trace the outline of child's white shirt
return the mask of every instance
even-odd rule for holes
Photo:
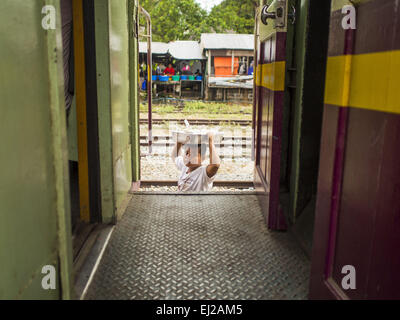
[[[212,189],[214,180],[216,175],[211,178],[208,177],[206,170],[206,166],[201,166],[189,173],[187,173],[189,168],[184,164],[183,158],[184,157],[180,156],[175,159],[175,163],[177,167],[180,172],[178,183],[178,191],[190,191],[195,192],[204,191],[208,191]]]

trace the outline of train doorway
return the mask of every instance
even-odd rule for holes
[[[243,189],[257,193],[263,208],[265,220],[271,230],[292,230],[310,257],[311,255],[319,162],[326,61],[326,53],[328,42],[329,10],[330,3],[320,4],[310,4],[303,8],[295,1],[261,1],[257,13],[255,27],[255,37],[252,37],[252,57],[234,59],[233,50],[229,51],[231,64],[228,69],[224,64],[228,51],[218,50],[208,44],[211,40],[220,43],[224,42],[221,36],[201,35],[200,47],[204,49],[206,78],[211,86],[208,96],[217,96],[218,86],[212,87],[220,80],[215,80],[215,75],[234,70],[238,61],[238,66],[243,62],[243,66],[252,65],[254,70],[252,98],[254,102],[247,120],[238,120],[247,123],[236,127],[236,133],[226,134],[220,146],[233,146],[233,153],[227,156],[227,161],[236,162],[235,148],[239,146],[238,151],[244,159],[244,167],[251,172],[246,179],[238,179],[236,186],[244,183]],[[183,117],[174,123],[161,116],[177,108],[165,105],[152,105],[152,112],[157,115],[148,117],[149,107],[141,107],[142,114],[141,125],[141,186],[144,191],[176,190],[177,174],[169,158],[173,146],[172,131],[185,128],[185,105],[178,106],[175,115]],[[168,44],[155,43],[152,52],[153,62],[158,61],[161,65],[172,61]],[[155,68],[148,73],[142,71],[142,76],[149,76],[153,79],[159,79],[158,70],[161,66],[153,63]],[[194,119],[188,119],[190,125],[208,127],[201,123],[202,119],[197,114]],[[145,55],[148,45],[139,44],[142,65],[146,60]],[[272,13],[283,9],[283,16],[278,19],[268,18],[268,13]],[[224,178],[214,184],[230,185]],[[155,180],[164,175],[169,176],[159,183]],[[157,99],[157,90],[152,92],[153,102]],[[221,121],[215,120],[215,127],[221,128]],[[162,147],[162,158],[155,159],[160,155],[158,149]],[[148,135],[152,130],[151,148]],[[151,187],[160,183],[163,189]],[[150,127],[147,121],[151,118],[153,123]],[[244,36],[240,44],[247,43]],[[238,112],[246,115],[246,110]],[[189,108],[192,114],[197,111]],[[157,151],[150,154],[150,149]],[[237,55],[247,55],[243,52]],[[183,52],[184,45],[180,44]],[[157,118],[159,112],[161,117]]]
[[[314,222],[317,188],[325,81],[326,55],[328,45],[330,2],[310,3],[303,8],[297,1],[263,1],[256,22],[256,73],[254,127],[256,161],[254,181],[260,202],[263,206],[264,218],[271,230],[287,230],[292,233],[310,258],[313,244]],[[283,11],[283,21],[271,18],[272,12]]]
[[[253,176],[254,158],[251,126],[253,109],[252,105],[253,93],[253,55],[254,39],[253,35],[220,34],[201,34],[201,41],[171,41],[167,43],[149,41],[150,34],[148,26],[140,28],[139,39],[140,95],[141,99],[140,112],[140,183],[142,191],[178,191],[177,181],[179,173],[170,158],[175,142],[173,138],[173,132],[187,130],[207,132],[212,131],[216,132],[215,146],[221,159],[221,164],[214,183],[214,190],[224,191],[233,190],[253,191]],[[206,162],[209,156],[207,151]],[[150,54],[153,59],[148,59]]]
[[[257,75],[256,82],[256,92],[254,120],[255,152],[256,156],[255,169],[255,183],[265,196],[259,198],[264,201],[265,214],[269,228],[273,230],[281,230],[286,228],[282,208],[280,208],[279,199],[281,176],[285,174],[284,169],[286,160],[285,143],[287,143],[287,132],[290,113],[287,107],[291,103],[285,95],[285,87],[287,55],[287,45],[292,39],[288,38],[288,5],[284,0],[282,5],[275,1],[269,7],[265,6],[259,14],[261,22],[256,26],[257,46],[256,56],[258,60],[256,64]],[[265,17],[267,13],[263,11],[275,12],[279,6],[284,12],[284,19],[279,22],[268,22]]]
[[[253,123],[254,131],[249,133],[250,151],[249,156],[258,154],[257,170],[263,172],[265,181],[263,188],[249,194],[238,193],[228,194],[215,193],[211,194],[197,192],[181,194],[160,191],[134,190],[132,198],[122,219],[117,225],[101,263],[86,294],[85,299],[103,299],[113,294],[121,298],[143,299],[152,298],[177,299],[203,298],[214,299],[223,297],[228,284],[232,283],[232,289],[224,297],[266,298],[277,297],[306,299],[308,292],[309,260],[290,232],[272,232],[276,230],[292,229],[289,221],[290,213],[282,208],[281,180],[288,180],[288,176],[280,180],[281,175],[292,163],[293,159],[288,156],[293,125],[290,121],[293,114],[291,107],[296,99],[287,99],[288,87],[293,85],[293,75],[287,76],[293,66],[291,62],[296,56],[293,51],[294,23],[283,28],[291,29],[291,35],[282,34],[274,28],[268,29],[260,26],[260,37],[264,36],[263,41],[256,45],[257,53],[255,108],[250,107],[255,119]],[[274,273],[279,276],[285,275],[291,280],[280,284],[281,292],[275,292],[270,281]],[[130,269],[116,268],[113,259],[117,253],[133,263]],[[149,131],[141,134],[142,145],[156,150],[160,141],[146,141]],[[295,17],[290,18],[289,3],[285,2],[286,24],[294,22]],[[164,133],[164,141],[169,149],[173,147],[170,136]],[[274,197],[271,205],[280,215],[269,215],[271,193]],[[286,257],[282,260],[267,259],[281,249],[280,257]],[[206,286],[213,283],[213,289],[196,290],[196,286]],[[269,9],[277,9],[281,1],[274,1]],[[158,162],[153,165],[165,170],[164,163]],[[153,77],[148,68],[143,77]],[[142,110],[148,120],[148,105]],[[147,282],[141,271],[147,269]],[[289,283],[298,283],[295,287],[287,287]],[[281,157],[285,157],[285,163],[281,165]],[[272,186],[271,175],[276,175]],[[116,293],[112,288],[123,288]],[[256,23],[262,23],[260,14]],[[217,58],[217,64],[214,68],[221,68]],[[122,238],[126,246],[119,245]],[[317,30],[320,26],[314,25],[313,30]],[[167,158],[169,152],[164,144]],[[309,12],[303,14],[307,20]],[[189,126],[194,125],[189,118]],[[147,253],[147,258],[140,257]],[[185,126],[183,117],[181,125]],[[152,130],[152,136],[157,137]],[[278,146],[274,140],[279,140]]]
[[[190,277],[181,269],[196,270],[200,276],[194,280],[203,285],[211,277],[202,269],[207,263],[207,258],[196,254],[197,242],[201,243],[201,250],[216,252],[211,258],[211,263],[228,254],[226,248],[231,248],[235,258],[226,262],[235,264],[238,270],[248,271],[247,266],[261,271],[267,260],[257,259],[274,251],[264,245],[271,242],[283,246],[284,256],[297,262],[301,269],[301,288],[291,289],[289,296],[299,290],[303,299],[307,294],[309,265],[313,228],[313,215],[307,215],[315,205],[315,182],[318,172],[319,141],[324,87],[324,73],[325,61],[317,46],[312,47],[316,38],[326,47],[329,17],[328,4],[301,11],[299,6],[294,8],[295,1],[268,1],[267,10],[279,10],[284,3],[285,21],[282,27],[279,21],[263,21],[261,13],[264,6],[260,7],[257,14],[255,38],[251,38],[256,51],[254,105],[250,107],[250,114],[248,140],[239,142],[249,147],[248,159],[255,159],[257,163],[251,163],[251,171],[256,173],[254,180],[248,181],[252,189],[246,194],[235,185],[235,192],[214,192],[208,193],[196,192],[181,194],[170,188],[172,183],[176,187],[176,172],[174,181],[146,181],[141,167],[140,188],[133,174],[133,186],[130,192],[131,198],[117,227],[104,254],[103,263],[86,293],[88,298],[96,299],[110,294],[109,290],[97,290],[103,280],[118,283],[118,278],[124,270],[112,269],[112,257],[117,251],[122,256],[130,256],[138,269],[127,271],[127,277],[134,280],[131,285],[138,297],[158,296],[170,298],[178,293],[168,286],[160,292],[150,292],[152,287],[159,287],[159,280],[143,284],[143,276],[135,270],[152,269],[153,264],[160,265],[159,272],[169,280],[179,274],[185,277]],[[164,173],[166,166],[174,167],[169,158],[173,146],[170,123],[164,119],[155,117],[155,106],[151,103],[140,110],[144,114],[141,134],[130,137],[141,143],[141,149],[154,156],[158,148],[164,152],[162,161],[153,162],[154,172]],[[184,113],[186,105],[175,111],[175,116],[184,114],[177,122],[178,128],[185,128],[203,124],[198,117],[188,119]],[[213,277],[222,284],[218,289],[218,298],[230,280],[220,264]],[[253,252],[258,258],[253,257],[259,266],[244,263],[237,258],[250,250],[246,245],[256,247],[259,252]],[[154,94],[151,83],[154,77],[159,80],[161,75],[147,67],[141,76],[148,79],[146,90],[152,89],[150,95]],[[313,65],[319,71],[309,75],[297,71],[297,65]],[[138,258],[142,252],[155,252],[154,256],[140,264]],[[269,290],[267,278],[251,284],[265,288],[264,294]],[[166,126],[166,132],[155,133],[155,124]],[[168,268],[158,262],[158,258],[171,260]],[[160,114],[170,111],[168,105],[164,104],[159,107]],[[233,241],[246,243],[235,252]],[[127,246],[120,250],[119,239],[127,239]],[[283,266],[285,261],[275,261],[274,271]],[[218,59],[214,59],[214,69],[223,68]],[[300,24],[295,24],[298,20],[303,23],[313,21],[303,30]],[[319,123],[311,133],[308,129],[314,120]],[[304,170],[305,161],[314,166],[308,171]],[[221,236],[220,249],[212,242]],[[295,233],[298,242],[293,240],[291,232],[281,233],[275,231],[288,231]],[[291,257],[287,256],[289,246],[296,251]],[[171,75],[159,82],[174,82]],[[153,52],[162,52],[163,48],[151,47]],[[291,278],[295,281],[296,275],[287,270]],[[131,294],[133,290],[127,290],[121,297]],[[255,291],[251,291],[246,297],[254,297]],[[159,239],[150,243],[147,239]],[[242,281],[239,275],[234,281]],[[231,135],[229,140],[234,140],[235,135]],[[221,126],[218,118],[215,124]],[[121,71],[121,64],[116,64]],[[137,244],[136,249],[129,249]],[[274,236],[279,238],[275,243]],[[213,224],[220,226],[213,228]],[[162,239],[166,240],[162,246]],[[302,252],[301,245],[306,253]],[[308,153],[301,151],[307,149]]]
[[[88,253],[101,229],[102,215],[100,179],[99,135],[96,72],[94,1],[68,0],[60,0],[63,49],[64,93],[66,108],[68,147],[71,216],[73,273],[76,277]]]

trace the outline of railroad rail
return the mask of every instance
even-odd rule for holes
[[[214,146],[219,148],[224,147],[240,147],[244,148],[247,147],[251,148],[251,144],[245,143],[237,143],[231,142],[233,143],[215,143]],[[168,147],[176,145],[172,142],[153,142],[152,145],[154,147]],[[146,147],[144,146],[148,146],[148,142],[142,142],[141,141],[140,146]]]
[[[230,187],[240,189],[245,189],[251,188],[255,187],[253,181],[227,181],[217,180],[212,184],[216,187]],[[140,187],[162,186],[166,186],[168,187],[173,186],[177,186],[177,181],[175,180],[143,180],[145,181],[140,181]]]
[[[251,159],[251,152],[248,154],[236,155],[234,154],[230,155],[220,154],[219,157],[221,159],[230,159],[234,160],[239,159]],[[170,157],[170,154],[166,153],[157,153],[153,152],[152,154],[145,153],[141,153],[140,157],[145,157],[149,156],[156,157],[163,157],[167,158]]]
[[[191,125],[213,125],[230,124],[244,126],[251,126],[252,120],[238,120],[232,119],[234,120],[224,119],[187,119]],[[184,119],[170,119],[166,118],[168,119],[152,119],[152,123],[155,124],[161,124],[171,122],[179,123],[180,124],[184,124]],[[145,119],[140,119],[140,124],[147,124],[149,120]]]
[[[221,143],[215,143],[215,147],[240,147],[244,148],[247,147],[251,148],[251,137],[235,137],[232,136],[228,137],[221,137]],[[157,146],[162,147],[167,147],[174,146],[175,142],[171,136],[154,136],[152,146],[157,147]],[[148,146],[148,136],[140,136],[140,146]]]
[[[220,155],[219,155],[221,159],[251,159],[251,137],[241,136],[226,136],[221,138],[220,143],[215,143],[215,147],[222,149],[230,148],[232,150],[227,153],[220,151]],[[162,150],[158,148],[167,147],[171,147],[175,144],[172,136],[162,135],[153,137],[152,147],[157,148],[150,153],[149,154],[147,149],[142,150],[141,157],[151,156],[158,157],[169,157],[169,153],[165,153],[165,149]],[[144,148],[148,147],[148,136],[140,136],[140,146]],[[234,151],[241,147],[242,151],[240,155],[239,155]]]
[[[251,141],[251,136],[223,136],[225,137],[221,137],[221,141],[229,140],[233,140],[237,141],[241,140],[242,141]],[[166,141],[174,139],[172,138],[174,137],[167,135],[158,135],[160,136],[155,136],[153,137],[153,141],[168,140]],[[147,140],[148,138],[147,136],[141,135],[140,138],[140,140]]]

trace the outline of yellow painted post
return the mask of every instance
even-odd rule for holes
[[[78,160],[79,182],[80,210],[80,217],[82,221],[89,222],[90,218],[89,193],[88,155],[87,126],[86,103],[86,85],[85,62],[84,35],[83,5],[82,0],[73,0],[73,31],[74,41],[75,69],[76,101],[78,148]]]

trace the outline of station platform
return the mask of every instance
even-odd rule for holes
[[[310,262],[291,234],[286,232],[270,232],[266,227],[256,194],[207,194],[199,195],[134,193],[124,215],[115,227],[97,269],[83,298],[88,299],[166,299],[202,299],[307,299],[310,268]]]

